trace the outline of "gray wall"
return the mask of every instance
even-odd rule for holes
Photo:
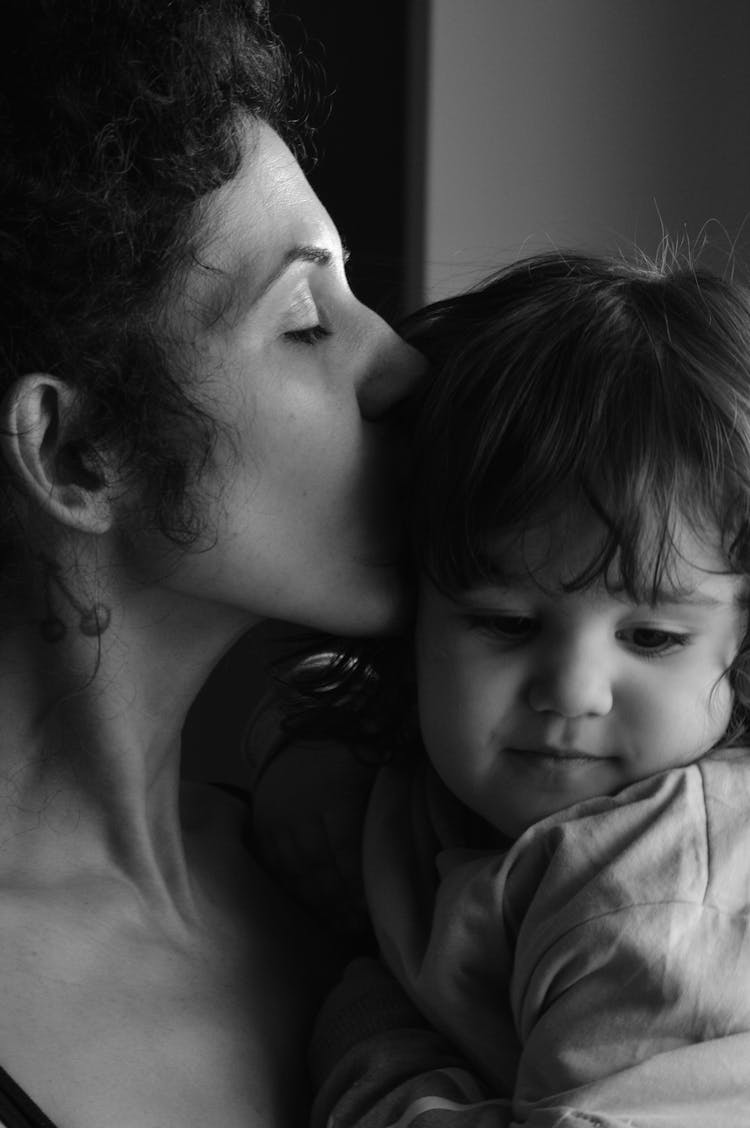
[[[422,270],[413,270],[411,305],[466,287],[487,271],[532,249],[573,244],[607,250],[636,243],[653,254],[664,230],[688,236],[693,246],[707,237],[715,265],[724,264],[734,245],[747,262],[750,233],[742,231],[750,206],[750,0],[425,0],[422,52],[427,76],[422,196],[414,211]]]

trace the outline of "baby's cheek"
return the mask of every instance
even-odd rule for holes
[[[449,751],[455,742],[454,731],[455,723],[449,711],[438,706],[435,700],[428,702],[423,701],[420,706],[420,727],[423,744],[434,767],[442,774],[451,767],[451,757]],[[444,703],[445,698],[438,698],[439,702]]]
[[[727,677],[721,677],[703,691],[694,693],[692,702],[684,701],[681,709],[675,710],[675,734],[679,740],[680,729],[683,743],[684,762],[690,762],[703,755],[721,741],[728,727],[732,712],[734,696]],[[675,746],[675,754],[679,756],[679,749]]]
[[[735,699],[728,674],[725,674],[713,688],[709,696],[707,710],[713,735],[713,744],[724,735],[730,720]]]

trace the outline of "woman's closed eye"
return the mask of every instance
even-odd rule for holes
[[[322,314],[319,301],[313,294],[308,280],[303,279],[294,291],[288,303],[281,328],[285,340],[311,347],[330,335],[330,331],[324,323],[329,319]]]
[[[627,644],[638,653],[647,657],[657,657],[671,653],[688,644],[692,637],[687,634],[654,627],[629,627],[617,631],[616,637]]]
[[[325,328],[322,324],[316,323],[316,324],[297,329],[288,330],[284,333],[284,337],[288,340],[306,345],[313,345],[317,343],[321,340],[331,335],[331,331]]]

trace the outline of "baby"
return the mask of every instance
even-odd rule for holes
[[[411,337],[433,360],[436,374],[417,435],[412,511],[414,555],[420,579],[415,649],[420,740],[380,770],[367,811],[363,873],[370,913],[384,960],[413,1003],[471,1064],[483,1084],[480,1101],[445,1097],[445,1071],[418,1054],[406,1070],[398,1046],[402,1031],[367,1025],[317,1071],[325,1083],[317,1114],[338,1124],[460,1124],[739,1128],[750,1124],[750,810],[748,597],[750,569],[750,296],[746,290],[687,263],[652,265],[557,253],[519,262],[476,290],[431,306],[416,318]],[[328,1006],[319,1043],[335,1044],[336,1007]]]

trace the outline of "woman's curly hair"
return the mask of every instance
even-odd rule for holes
[[[211,451],[215,432],[210,417],[188,398],[178,365],[157,330],[166,286],[192,255],[199,200],[234,177],[241,162],[243,127],[249,116],[270,123],[298,151],[297,131],[290,125],[292,88],[287,57],[270,29],[262,0],[5,0],[0,41],[0,397],[22,373],[43,371],[63,378],[81,394],[74,440],[91,465],[100,449],[116,450],[123,471],[142,485],[145,519],[177,544],[192,544],[200,531],[199,513],[188,489]],[[12,503],[6,474],[3,541],[9,543]]]

